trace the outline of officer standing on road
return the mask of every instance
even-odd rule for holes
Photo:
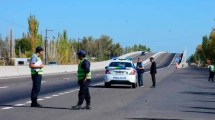
[[[78,83],[80,86],[79,95],[78,93],[79,100],[77,105],[72,107],[72,109],[78,110],[81,109],[85,109],[90,110],[91,108],[90,109],[91,99],[89,89],[89,85],[91,81],[91,74],[90,67],[90,63],[86,58],[86,52],[82,50],[77,53],[78,57],[78,58],[80,61],[79,65],[78,66],[77,76],[78,78]],[[83,108],[81,108],[81,104],[82,105],[85,99],[86,102],[86,106]]]
[[[155,88],[156,86],[156,77],[155,76],[157,72],[156,63],[156,61],[155,63],[153,56],[152,58],[151,56],[150,61],[152,64],[151,63],[150,73],[152,78],[153,86],[152,84],[151,88]]]
[[[138,81],[139,87],[144,87],[144,75],[143,77],[144,73],[144,65],[141,59],[139,57],[138,60],[136,68],[138,75]]]
[[[209,68],[209,77],[208,81],[212,81],[213,82],[214,81],[215,69],[215,65],[211,65],[210,63]]]
[[[43,65],[41,60],[40,57],[43,56],[43,51],[44,51],[42,47],[37,47],[36,49],[36,53],[32,55],[29,66],[31,69],[31,74],[33,85],[31,93],[31,98],[32,104],[31,102],[31,107],[43,107],[37,102],[39,91],[40,93],[41,83],[42,77],[43,71],[44,70],[42,70],[44,66]]]

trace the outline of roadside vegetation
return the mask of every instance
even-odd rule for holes
[[[46,46],[47,61],[55,61],[59,64],[75,64],[78,62],[76,57],[76,52],[80,50],[84,50],[87,52],[87,56],[89,60],[94,61],[101,61],[109,59],[113,57],[115,57],[134,51],[150,51],[150,48],[149,48],[144,45],[133,45],[125,47],[124,47],[119,43],[114,42],[114,41],[111,37],[106,35],[102,35],[98,38],[95,38],[91,36],[87,36],[79,39],[74,39],[68,35],[67,31],[65,30],[59,32],[57,36],[48,38],[46,43],[45,40],[47,36],[44,36],[38,32],[39,30],[39,22],[34,15],[30,15],[28,19],[28,31],[27,33],[23,33],[21,38],[13,38],[13,33],[11,29],[9,37],[3,38],[0,35],[0,65],[13,65],[12,57],[13,58],[30,58],[36,47],[37,46],[42,46],[44,49],[46,44],[47,48]],[[43,58],[44,59],[45,55]]]
[[[202,43],[197,46],[195,53],[190,56],[189,61],[189,62],[198,64],[199,65],[203,65],[203,66],[211,62],[214,64],[215,64],[215,29],[213,29],[210,34],[209,36],[203,36],[202,41]]]

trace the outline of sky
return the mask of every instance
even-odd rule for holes
[[[4,37],[8,36],[10,29],[13,29],[13,38],[20,38],[23,32],[27,33],[28,29],[27,20],[30,14],[35,15],[40,24],[39,33],[45,35],[45,28],[49,29],[54,31],[48,33],[48,36],[57,36],[58,32],[62,32],[63,30],[67,30],[69,37],[77,39],[86,36],[92,36],[96,39],[102,35],[107,35],[113,38],[114,43],[118,42],[124,47],[136,44],[142,44],[150,47],[153,52],[162,51],[174,52],[179,53],[186,49],[188,53],[188,56],[195,52],[196,46],[202,42],[202,36],[209,34],[214,26],[215,28],[215,0],[1,0],[0,11],[0,35]]]

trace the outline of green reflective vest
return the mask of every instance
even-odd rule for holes
[[[39,71],[34,70],[36,69],[31,68],[31,75],[33,75],[37,73],[40,75],[44,74],[43,73],[43,69],[39,69]],[[37,56],[37,61],[41,61],[42,63],[42,60],[38,57]]]
[[[83,68],[81,66],[83,62],[85,59],[84,59],[79,63],[78,68],[77,74],[78,80],[84,80],[85,78],[86,73],[85,72]],[[87,79],[91,79],[91,72],[89,72],[87,78]]]
[[[215,72],[215,66],[213,65],[210,66],[210,71],[213,72]]]

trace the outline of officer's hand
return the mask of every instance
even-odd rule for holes
[[[40,65],[39,68],[43,68],[44,66],[45,65]]]

